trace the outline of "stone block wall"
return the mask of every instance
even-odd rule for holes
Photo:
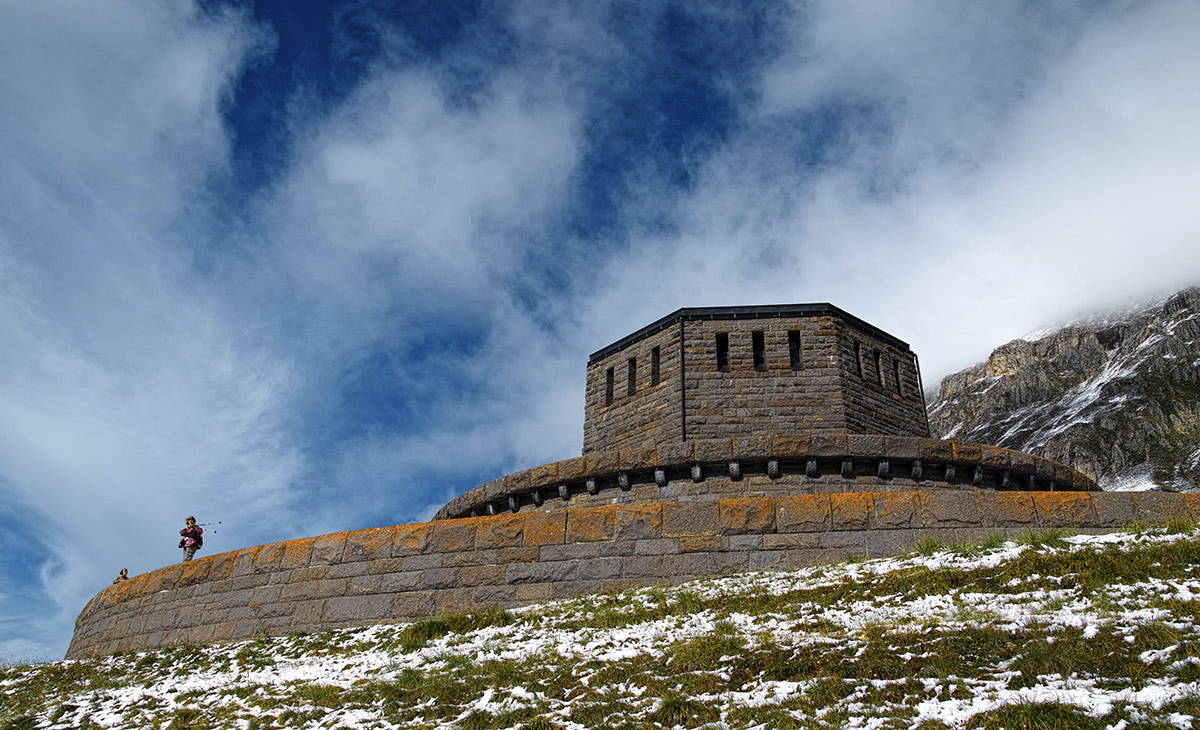
[[[794,568],[859,556],[894,555],[928,536],[947,543],[980,540],[999,531],[1010,536],[1032,529],[1070,525],[1086,532],[1112,531],[1137,520],[1156,525],[1177,518],[1200,519],[1200,494],[1061,492],[1007,492],[984,490],[921,490],[908,491],[728,497],[705,501],[670,501],[542,510],[345,532],[242,549],[169,566],[104,589],[81,612],[66,658],[249,638],[264,632],[275,635],[407,619],[486,606],[511,606],[597,592],[744,571]]]
[[[745,438],[830,431],[892,435],[928,436],[928,429],[916,357],[904,343],[830,305],[788,305],[784,307],[684,309],[593,355],[587,371],[583,454],[613,450],[657,447],[692,439]],[[655,351],[659,363],[655,380]]]

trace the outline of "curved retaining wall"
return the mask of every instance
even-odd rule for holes
[[[701,500],[733,495],[758,496],[851,491],[888,491],[936,488],[974,488],[1035,491],[1096,490],[1096,482],[1076,470],[1033,454],[976,443],[915,437],[835,433],[700,440],[651,447],[592,453],[520,471],[477,487],[452,500],[435,515],[435,520],[516,512],[526,507],[611,504],[674,499]]]
[[[1089,532],[1109,531],[1139,520],[1156,525],[1178,517],[1200,519],[1200,494],[1015,491],[961,489],[760,496],[541,509],[333,534],[227,552],[159,569],[102,590],[80,613],[67,659],[175,645],[244,639],[265,631],[271,634],[321,630],[466,610],[487,605],[509,606],[588,593],[748,570],[783,569],[839,560],[854,555],[871,557],[898,553],[927,536],[946,542],[981,540],[1001,530],[1007,534],[1055,526],[1074,526]]]

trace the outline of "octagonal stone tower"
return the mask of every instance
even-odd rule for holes
[[[928,437],[929,431],[917,358],[907,344],[828,303],[737,307],[683,308],[594,353],[588,362],[583,453],[660,446],[696,439],[765,437],[789,433],[838,433]]]

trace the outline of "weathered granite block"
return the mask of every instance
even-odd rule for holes
[[[558,468],[556,479],[567,482],[582,480],[586,476],[585,465],[585,461],[583,457],[576,457],[557,462]]]
[[[885,455],[884,436],[869,434],[848,434],[847,439],[847,449],[846,454],[852,457],[871,459]]]
[[[561,544],[565,541],[566,529],[566,511],[538,511],[525,514],[524,541],[526,545],[536,546],[554,544]]]
[[[1031,495],[1038,514],[1039,523],[1043,526],[1076,526],[1081,527],[1096,526],[1098,522],[1092,507],[1091,495],[1087,493],[1065,492],[1033,492]]]
[[[559,467],[559,462],[554,462],[530,468],[527,472],[529,479],[529,487],[543,487],[552,485],[556,485],[560,482]],[[525,493],[526,490],[520,493]]]
[[[884,440],[883,451],[880,455],[896,461],[910,461],[920,458],[920,438],[913,436],[885,436]]]
[[[431,523],[427,541],[424,552],[437,553],[445,553],[472,550],[475,546],[475,531],[478,523],[487,518],[475,518]]]
[[[450,569],[446,568],[428,569],[419,571],[420,579],[418,585],[421,590],[449,589],[461,587],[460,574],[461,569],[457,568]]]
[[[427,550],[433,522],[421,522],[416,525],[398,525],[392,535],[390,557],[401,557],[408,555],[414,555]],[[383,554],[383,549],[381,545],[379,555],[365,558],[368,560],[376,560],[383,557],[389,557]]]
[[[323,580],[329,577],[331,566],[327,565],[315,565],[304,568],[298,568],[288,573],[282,573],[273,574],[273,578],[278,575],[286,575],[289,583],[308,581]],[[272,583],[277,582],[272,579]]]
[[[617,451],[602,451],[586,454],[583,456],[585,463],[585,472],[592,475],[601,476],[614,473],[621,467],[620,456]]]
[[[459,575],[459,583],[465,587],[471,587],[483,585],[495,585],[505,582],[505,566],[497,565],[488,565],[486,566],[468,566],[461,569]]]
[[[750,436],[737,436],[732,439],[733,458],[738,460],[755,459],[765,459],[771,451],[771,437],[767,435],[752,435]]]
[[[873,495],[869,493],[842,493],[829,495],[833,530],[865,530],[872,526],[874,509],[873,504]]]
[[[726,498],[718,501],[719,532],[724,535],[735,535],[751,533],[758,534],[775,531],[775,503],[771,497],[758,497],[756,498]]]
[[[646,539],[637,541],[634,550],[634,555],[654,555],[671,554],[679,552],[679,543],[678,539],[672,538],[665,538],[663,539]]]
[[[812,455],[819,457],[838,457],[848,454],[848,434],[835,432],[817,432],[812,435]]]
[[[620,505],[616,508],[614,517],[613,534],[613,540],[650,539],[661,537],[662,533],[662,505],[659,501],[643,504]]]
[[[657,578],[663,576],[663,562],[662,555],[637,555],[624,558],[622,572],[625,577],[634,578]]]
[[[939,463],[950,463],[956,461],[955,445],[952,441],[924,438],[918,438],[918,457],[923,461]]]
[[[328,599],[325,603],[322,619],[326,621],[366,621],[382,619],[391,616],[394,600],[393,596],[381,594],[373,595],[358,595],[337,597]]]
[[[475,539],[474,548],[479,549],[518,547],[522,545],[526,516],[518,514],[508,514],[496,516],[480,522],[475,531]]]
[[[1161,525],[1171,520],[1191,518],[1191,513],[1181,494],[1174,493],[1154,492],[1137,492],[1132,493],[1139,520],[1150,524]]]
[[[712,502],[665,502],[663,506],[663,536],[668,537],[703,535],[716,535],[719,531],[719,509],[717,504]]]
[[[288,541],[282,544],[282,550],[279,562],[279,569],[291,569],[308,565],[312,554],[314,538],[302,538]]]
[[[910,528],[920,528],[925,526],[922,494],[914,492],[882,492],[874,495],[873,499],[874,513],[874,526],[883,529]]]
[[[917,542],[916,533],[913,529],[881,529],[869,531],[866,536],[866,548],[868,557],[876,557],[897,555],[911,548]]]
[[[420,583],[422,575],[420,571],[414,571],[410,572],[399,572],[382,574],[379,576],[380,580],[380,592],[385,593],[396,593],[416,590]]]
[[[612,506],[601,507],[579,508],[570,510],[567,515],[566,526],[567,532],[566,543],[592,542],[607,540],[611,540],[613,535],[617,508]]]
[[[728,550],[729,537],[717,535],[702,535],[700,536],[682,536],[678,538],[679,549],[679,553],[704,552],[715,552]]]
[[[447,557],[452,557],[460,555],[472,555],[477,554],[474,552],[465,552],[467,553],[433,554],[412,555],[402,559],[401,570],[406,571],[416,571],[442,568]]]
[[[770,455],[782,458],[804,458],[812,454],[812,434],[778,434],[771,437]]]
[[[975,526],[983,524],[984,509],[978,490],[930,490],[921,493],[925,525],[929,527],[956,527]]]
[[[728,549],[733,551],[752,550],[762,550],[764,542],[762,534],[740,534],[728,536]]]
[[[596,580],[616,577],[620,575],[623,558],[612,557],[578,560],[518,564],[506,566],[506,577],[505,582],[511,584],[572,581],[581,580]]]
[[[721,439],[702,439],[694,441],[696,462],[726,462],[733,458],[733,443],[731,439],[723,438]]]
[[[345,552],[347,539],[351,533],[343,532],[318,537],[313,540],[311,557],[309,561],[311,565],[330,565],[340,563]]]
[[[981,493],[984,516],[984,526],[1021,526],[1037,524],[1037,513],[1030,493],[1012,492],[999,492],[987,491]]]
[[[418,617],[430,615],[434,609],[433,592],[427,591],[415,591],[388,596],[392,603],[387,615],[398,617]]]
[[[830,529],[832,511],[829,496],[821,494],[776,497],[776,529],[780,532],[816,532]]]

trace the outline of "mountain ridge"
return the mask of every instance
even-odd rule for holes
[[[1054,331],[1037,333],[999,346],[982,362],[943,378],[929,408],[930,427],[936,437],[966,439],[1025,451],[1073,466],[1098,481],[1103,489],[1163,489],[1193,491],[1200,489],[1200,287],[1192,287],[1142,307],[1083,319]]]

